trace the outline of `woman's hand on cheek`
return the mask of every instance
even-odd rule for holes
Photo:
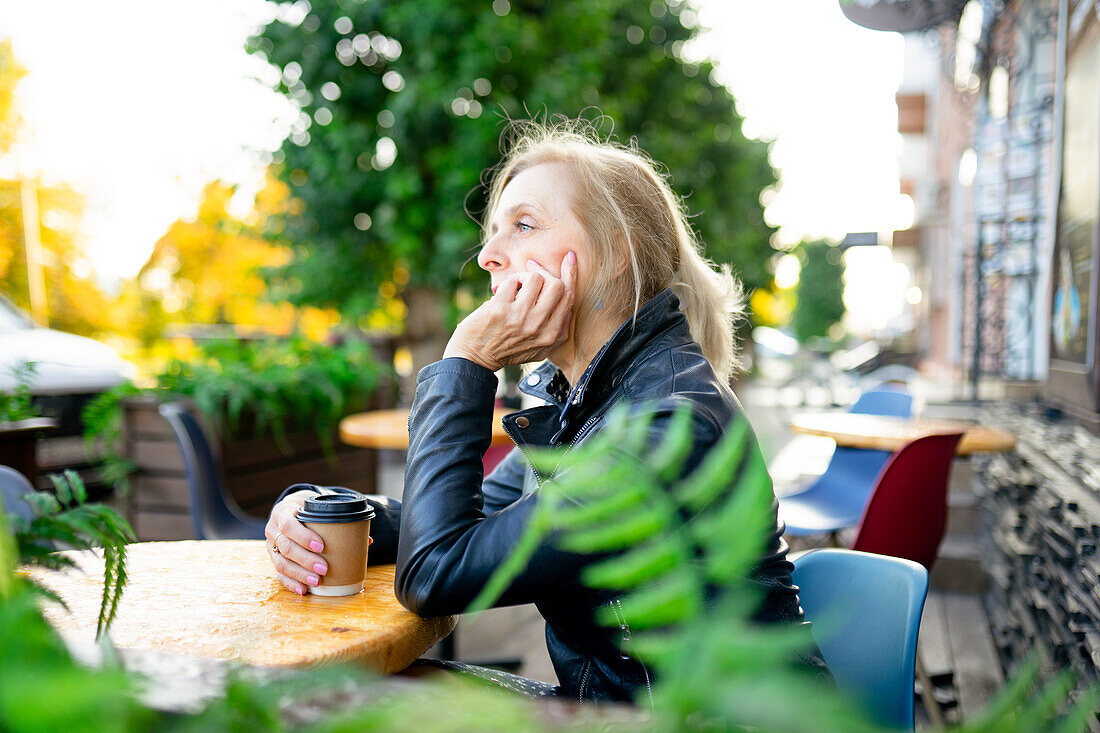
[[[526,272],[511,275],[501,282],[494,296],[461,322],[452,336],[444,353],[444,357],[462,357],[495,371],[507,365],[526,363],[542,359],[568,338],[574,302],[577,276],[576,255],[569,251],[561,263],[561,277],[556,277],[533,259],[528,261]]]

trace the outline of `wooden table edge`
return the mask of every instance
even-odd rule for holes
[[[311,655],[295,655],[279,660],[273,658],[271,649],[266,647],[240,646],[234,641],[225,647],[232,651],[224,655],[207,653],[203,649],[190,653],[172,649],[159,649],[143,646],[119,646],[121,651],[186,658],[230,665],[270,669],[300,669],[344,663],[355,664],[387,675],[404,670],[424,653],[412,651],[422,646],[425,651],[452,631],[457,623],[457,616],[425,617],[395,606],[394,613],[416,616],[415,636],[427,642],[408,647],[399,642],[408,637],[408,631],[392,627],[368,640],[358,641],[344,649]],[[63,554],[75,556],[76,567],[52,569],[37,565],[22,565],[16,568],[16,576],[48,586],[49,574],[56,573],[84,575],[81,559],[85,557],[100,565],[103,560],[95,550],[62,550]],[[86,645],[95,643],[84,637],[95,627],[80,623],[72,611],[66,614],[73,624],[54,625],[49,614],[44,614],[51,626],[66,644]],[[265,546],[265,540],[189,540],[138,542],[127,546],[159,546],[204,544],[208,542],[246,546]],[[388,564],[372,565],[370,569],[392,574],[394,565]],[[312,602],[344,601],[344,597],[313,596]],[[384,645],[385,653],[376,652],[380,645]],[[290,593],[280,588],[275,591]],[[126,588],[122,597],[125,604]]]

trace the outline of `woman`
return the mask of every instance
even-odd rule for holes
[[[572,446],[599,431],[610,407],[620,401],[657,403],[652,438],[659,440],[678,404],[692,406],[694,447],[682,471],[690,473],[742,410],[727,384],[735,364],[731,320],[740,306],[740,292],[727,268],[717,270],[702,257],[679,202],[652,162],[635,149],[596,142],[582,131],[529,125],[509,152],[492,181],[478,264],[491,274],[492,297],[457,326],[442,360],[421,370],[409,419],[410,439],[396,550],[396,594],[404,605],[423,616],[462,613],[523,534],[543,482],[554,478],[534,471],[524,454],[532,446]],[[615,597],[583,587],[578,573],[592,559],[545,545],[499,601],[499,605],[535,603],[547,622],[546,641],[564,694],[580,699],[627,700],[650,683],[650,670],[621,652],[617,634],[595,624],[592,611]],[[292,517],[308,493],[298,491],[277,503],[267,529],[274,565],[285,587],[304,594],[324,569],[319,538]],[[489,445],[497,369],[546,360],[521,382],[521,389],[547,403],[506,416],[505,429],[518,445],[491,475],[483,479],[481,457]],[[766,590],[758,619],[802,621],[778,521],[754,577]],[[379,551],[393,542],[385,528],[373,532]],[[396,506],[378,507],[385,522],[396,522]]]

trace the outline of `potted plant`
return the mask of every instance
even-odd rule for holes
[[[103,471],[130,500],[130,519],[142,539],[186,539],[189,535],[190,500],[181,456],[170,428],[156,410],[161,401],[189,399],[205,423],[225,476],[227,490],[242,508],[259,516],[265,515],[274,497],[288,484],[303,481],[344,485],[366,491],[374,490],[375,458],[372,453],[341,445],[335,436],[339,420],[347,414],[388,404],[386,387],[393,384],[368,345],[358,340],[329,346],[296,336],[282,339],[217,339],[200,344],[195,358],[172,360],[154,376],[154,386],[142,390],[130,385],[118,388],[90,405],[84,416],[88,438],[111,446]]]

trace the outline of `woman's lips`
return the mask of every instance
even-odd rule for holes
[[[495,295],[499,287],[499,285],[491,285],[491,290],[493,295]]]

